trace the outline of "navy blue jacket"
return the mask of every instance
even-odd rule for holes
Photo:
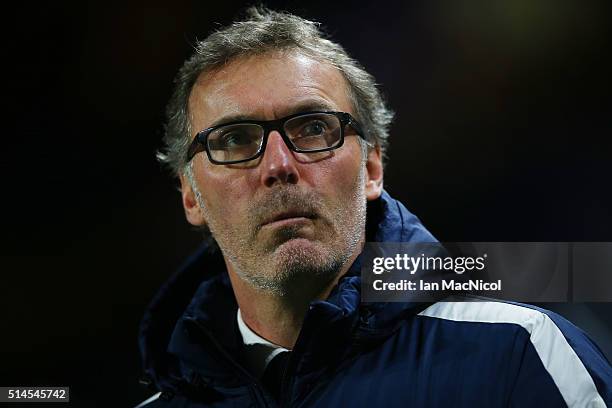
[[[612,370],[610,364],[597,347],[582,331],[556,314],[531,306],[499,301],[415,303],[361,303],[360,297],[359,257],[325,301],[312,301],[290,359],[282,386],[280,405],[284,407],[548,407],[612,407]],[[153,386],[160,391],[145,407],[274,407],[279,405],[245,368],[241,357],[243,344],[236,322],[237,306],[221,254],[212,247],[203,247],[164,286],[149,307],[141,324],[140,343],[145,370]],[[380,199],[368,204],[367,240],[381,242],[431,242],[435,240],[414,215],[385,192]]]

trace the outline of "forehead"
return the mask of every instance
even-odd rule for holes
[[[193,87],[189,102],[190,113],[194,132],[216,124],[238,119],[252,119],[269,120],[306,110],[331,110],[353,112],[346,81],[338,69],[326,62],[321,62],[297,52],[275,52],[259,55],[239,58],[214,71],[201,74]]]

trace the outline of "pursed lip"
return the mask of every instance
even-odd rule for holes
[[[313,219],[317,216],[313,212],[301,210],[289,210],[277,213],[266,219],[261,225],[262,227],[270,224],[275,223],[286,220],[290,222],[293,221],[298,221],[301,219]]]

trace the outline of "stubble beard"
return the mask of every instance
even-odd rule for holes
[[[341,270],[357,249],[365,230],[366,217],[365,178],[366,167],[364,161],[353,184],[352,193],[346,201],[330,203],[327,207],[315,193],[305,193],[292,186],[280,187],[259,203],[254,203],[255,210],[247,215],[247,222],[249,233],[245,234],[244,225],[227,224],[222,226],[222,215],[211,210],[198,190],[195,183],[191,183],[198,203],[213,235],[223,254],[230,263],[238,276],[255,288],[279,297],[294,296],[307,296],[320,292],[336,279]],[[262,244],[257,239],[258,223],[261,219],[261,214],[279,210],[279,206],[308,209],[324,210],[321,221],[328,227],[327,242],[306,240],[297,236],[300,227],[288,227],[279,229],[271,239]]]

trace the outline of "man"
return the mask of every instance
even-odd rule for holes
[[[371,77],[340,46],[323,37],[316,24],[288,14],[250,8],[248,18],[208,36],[181,69],[169,107],[165,152],[159,157],[170,165],[180,180],[182,201],[188,221],[203,230],[208,242],[169,281],[152,302],[142,322],[140,342],[149,383],[160,392],[140,406],[246,406],[415,406],[419,407],[458,406],[603,406],[612,402],[612,377],[609,362],[582,332],[558,316],[530,307],[500,302],[366,303],[360,301],[360,255],[366,242],[436,242],[434,238],[406,208],[383,191],[383,161],[391,117]]]

